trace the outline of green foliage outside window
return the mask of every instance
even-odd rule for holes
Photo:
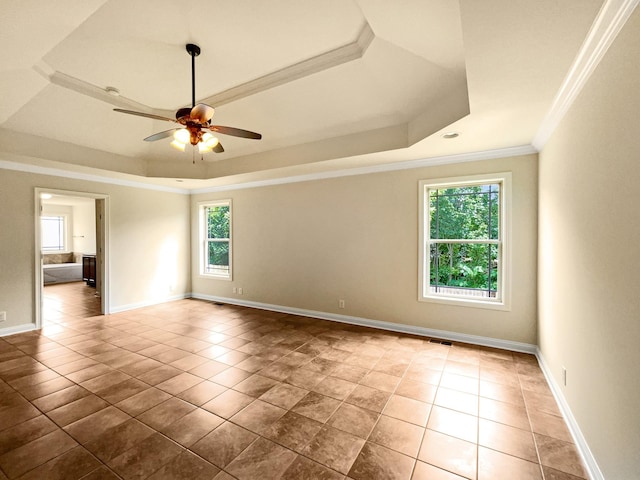
[[[208,241],[207,256],[209,269],[218,269],[228,270],[229,266],[229,247],[230,221],[230,209],[227,204],[226,206],[221,206],[207,207],[205,214],[207,222],[207,237]]]
[[[489,243],[465,243],[464,240],[499,240],[500,203],[499,184],[478,185],[432,190],[429,193],[430,229],[431,246],[430,251],[430,286],[437,286],[489,290],[496,291],[498,286],[498,270],[499,252],[498,245]],[[458,240],[463,242],[450,243],[446,240]],[[433,240],[442,240],[442,242],[433,242]]]
[[[229,221],[230,211],[229,206],[216,206],[207,208],[207,230],[209,239],[229,239]]]
[[[218,269],[222,268],[223,269],[228,270],[229,264],[229,246],[228,242],[223,243],[221,242],[210,242],[209,245],[208,254],[209,266]]]

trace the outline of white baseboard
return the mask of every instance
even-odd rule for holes
[[[357,317],[283,306],[196,293],[175,295],[158,301],[151,301],[125,305],[111,308],[112,313],[121,312],[187,298],[191,298],[242,306],[327,320],[354,325],[376,328],[384,330],[415,335],[497,348],[513,351],[533,354],[537,357],[540,367],[564,417],[577,448],[583,460],[589,476],[591,480],[604,480],[604,476],[598,466],[559,386],[552,375],[538,347],[531,344],[460,333]],[[35,330],[36,324],[24,324],[0,329],[0,337]]]
[[[550,370],[543,357],[541,352],[538,347],[535,353],[541,369],[552,392],[568,427],[578,451],[581,456],[590,480],[604,480],[605,478],[598,465],[584,437],[559,386],[552,375]]]
[[[161,300],[136,303],[111,308],[111,313],[116,313],[187,298],[191,298],[242,306],[327,320],[354,325],[376,328],[384,330],[415,335],[497,348],[513,351],[534,354],[557,402],[584,463],[590,480],[604,480],[604,477],[583,435],[559,386],[552,375],[539,349],[536,345],[506,340],[447,331],[364,318],[298,308],[196,293],[174,295]],[[36,325],[32,323],[0,329],[0,337],[36,330]]]
[[[505,340],[428,328],[351,316],[330,313],[250,301],[241,300],[234,298],[221,297],[197,293],[192,293],[192,298],[237,305],[315,318],[362,326],[415,335],[491,347],[526,353],[535,354],[537,350],[537,346],[529,344]]]
[[[542,371],[563,415],[587,470],[588,477],[592,480],[604,480],[604,477],[559,387],[550,372],[539,349],[536,345],[486,337],[433,329],[422,327],[330,313],[290,307],[209,295],[193,293],[192,298],[249,307],[327,320],[350,324],[376,328],[391,331],[479,345],[532,354],[536,356]]]
[[[185,293],[167,297],[160,299],[130,304],[118,306],[111,306],[109,313],[112,314],[156,305],[169,302],[189,298],[193,296],[189,293]]]
[[[28,324],[25,324],[2,328],[0,330],[0,337],[2,337],[16,334],[36,330],[36,326],[33,322]]]

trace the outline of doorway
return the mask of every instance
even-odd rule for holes
[[[109,313],[108,211],[109,199],[107,195],[40,188],[35,188],[35,219],[35,288],[35,328],[42,328],[44,320],[48,318],[54,322],[58,319],[82,318]]]

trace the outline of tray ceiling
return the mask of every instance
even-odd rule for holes
[[[277,171],[331,169],[529,145],[603,2],[598,0],[537,1],[513,0],[404,0],[396,3],[377,0],[287,0],[183,3],[172,0],[58,0],[54,2],[2,2],[0,22],[4,42],[0,50],[0,87],[4,93],[0,102],[0,155],[6,160],[159,179],[170,182],[177,178],[232,182],[233,177]],[[177,109],[191,104],[190,59],[184,44],[197,43],[203,52],[196,60],[196,100],[216,107],[214,122],[262,132],[261,142],[219,135],[226,153],[201,156],[174,151],[167,140],[150,143],[141,139],[172,127],[170,123],[115,113],[114,106],[172,117]],[[441,132],[459,130],[459,139],[442,140]],[[120,90],[117,98],[104,91],[107,86]]]

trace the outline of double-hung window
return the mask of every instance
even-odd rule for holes
[[[227,279],[232,279],[232,213],[230,200],[203,203],[199,205],[201,246],[200,265],[200,271],[202,275]]]
[[[67,217],[64,215],[49,215],[47,216],[41,216],[41,248],[43,252],[51,253],[58,252],[64,252],[68,251],[67,238]]]
[[[509,275],[508,234],[510,191],[510,173],[425,181],[420,181],[421,222],[420,283],[420,300],[497,309],[509,309]]]

